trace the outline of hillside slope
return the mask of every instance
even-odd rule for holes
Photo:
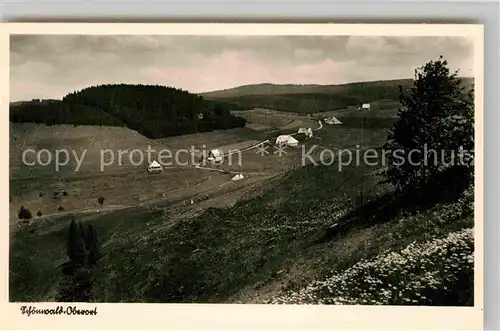
[[[473,216],[470,200],[455,202],[444,202],[422,209],[418,214],[408,215],[401,211],[405,200],[393,199],[391,187],[379,184],[373,166],[348,167],[341,172],[330,166],[307,166],[268,183],[259,196],[241,201],[231,208],[217,209],[210,208],[197,215],[184,209],[168,208],[168,210],[139,208],[97,216],[92,220],[103,246],[104,257],[95,271],[94,299],[98,302],[246,302],[261,303],[276,297],[283,291],[297,291],[311,282],[329,277],[332,270],[340,273],[364,259],[375,258],[390,251],[399,251],[413,243],[419,244],[473,226]],[[57,265],[64,262],[65,252],[64,240],[68,219],[61,219],[50,223],[29,225],[14,234],[11,258],[11,300],[34,301],[51,300],[62,277]],[[432,289],[434,295],[427,298],[417,298],[419,304],[439,304],[470,305],[471,276],[470,263],[457,271],[462,280],[433,283],[419,293]],[[444,288],[452,286],[460,287],[465,297],[452,298]],[[445,258],[430,271],[439,273],[449,267],[453,260]],[[424,271],[416,270],[411,278],[401,278],[403,287],[425,275]],[[408,304],[402,296],[383,303]],[[375,301],[379,292],[364,288]],[[36,270],[39,275],[35,284],[31,274]],[[377,270],[371,270],[372,277],[382,277]]]
[[[199,94],[209,99],[228,98],[255,95],[277,95],[300,94],[314,94],[337,93],[350,90],[365,89],[366,87],[377,88],[382,88],[387,87],[391,88],[401,86],[409,87],[413,83],[413,79],[403,79],[401,80],[375,81],[371,82],[361,82],[345,84],[333,85],[305,84],[275,84],[267,83],[246,85],[228,89],[201,93]]]
[[[124,126],[137,131],[149,138],[158,138],[245,126],[245,120],[230,114],[229,107],[225,102],[215,101],[208,101],[197,95],[183,90],[162,86],[118,84],[120,85],[104,85],[89,87],[77,92],[70,93],[61,100],[33,100],[29,102],[18,102],[10,105],[10,121],[15,122],[26,122],[43,123],[47,125],[62,124]]]
[[[311,113],[359,106],[363,103],[370,103],[381,101],[389,102],[389,107],[398,108],[400,86],[405,90],[411,88],[414,79],[397,80],[363,82],[335,85],[291,85],[263,84],[247,85],[224,90],[201,93],[203,97],[213,100],[225,101],[244,109],[263,108],[302,113]],[[461,78],[464,85],[469,86],[473,84],[473,78]]]

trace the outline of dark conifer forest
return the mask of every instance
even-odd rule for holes
[[[270,84],[261,84],[247,85],[224,90],[208,92],[200,94],[206,99],[227,102],[233,104],[232,109],[241,108],[247,109],[262,108],[305,114],[326,111],[339,110],[351,107],[357,107],[364,103],[370,103],[378,101],[383,101],[389,109],[399,106],[399,87],[406,91],[410,89],[413,83],[413,79],[400,79],[397,80],[362,82],[334,85],[298,85],[288,84],[284,85]],[[470,78],[464,77],[460,79],[464,85],[471,87],[474,81]],[[378,109],[382,109],[381,105],[374,105]]]
[[[10,122],[31,122],[49,125],[59,124],[124,126],[137,131],[149,138],[159,138],[193,133],[227,129],[245,126],[246,121],[242,118],[230,114],[230,110],[237,109],[234,105],[223,101],[216,101],[206,100],[200,96],[181,89],[156,85],[139,85],[115,84],[94,86],[70,93],[60,100],[34,100],[26,102],[17,102],[10,105]]]

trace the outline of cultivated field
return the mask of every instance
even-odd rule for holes
[[[262,131],[266,128],[273,130],[296,130],[300,127],[317,127],[317,122],[309,117],[292,113],[267,109],[259,108],[245,111],[234,111],[233,113],[244,118],[251,123],[250,125],[257,128],[257,130]]]
[[[161,201],[190,201],[206,200],[206,196],[221,195],[225,193],[242,190],[250,184],[261,181],[297,167],[300,163],[299,148],[289,149],[285,155],[274,155],[271,143],[268,155],[258,155],[253,147],[273,135],[249,127],[151,140],[128,128],[99,126],[44,125],[11,123],[10,136],[10,222],[17,222],[17,212],[21,206],[28,208],[34,216],[40,210],[42,220],[51,215],[118,209]],[[214,148],[241,151],[227,157],[222,165],[203,164],[196,168],[200,153],[188,154],[191,148],[207,153]],[[305,124],[304,119],[294,119],[294,115],[288,115],[270,111],[261,119],[281,128],[290,129],[294,124]],[[151,151],[151,160],[157,159],[159,150],[168,149],[170,158],[163,161],[172,163],[161,174],[149,174],[146,170],[148,165],[147,152],[149,147]],[[50,151],[52,162],[46,165],[25,165],[22,160],[23,152],[29,149],[39,151],[43,149]],[[57,150],[67,150],[69,155],[59,152],[60,163],[66,163],[56,170],[55,159]],[[230,180],[236,173],[241,173],[246,177],[241,184]],[[26,158],[27,162],[34,162],[37,156],[32,151]],[[142,163],[139,153],[132,150],[141,150],[144,156]],[[48,161],[47,154],[42,154],[41,161]],[[100,206],[98,197],[104,197],[104,204]]]

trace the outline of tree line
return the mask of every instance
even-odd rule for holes
[[[42,123],[48,125],[61,124],[126,126],[139,132],[149,138],[159,138],[193,133],[227,129],[245,126],[246,122],[243,118],[232,115],[229,110],[242,109],[235,105],[222,101],[215,101],[205,100],[200,96],[181,89],[155,85],[108,84],[90,87],[70,93],[60,100],[34,100],[15,104],[10,107],[10,121],[15,122],[27,122]]]
[[[258,89],[259,85],[255,85],[255,94],[248,91],[251,87],[249,87],[238,96],[238,91],[234,91],[233,95],[222,96],[212,95],[209,93],[206,97],[211,99],[230,103],[244,109],[263,108],[306,114],[317,112],[345,109],[351,107],[358,107],[365,103],[370,103],[383,100],[388,103],[389,108],[393,108],[394,104],[398,104],[400,100],[400,95],[399,86],[405,92],[409,92],[413,84],[413,80],[410,79],[406,80],[366,82],[361,82],[335,86],[304,86],[302,92],[298,85],[293,93],[291,88],[287,91],[285,85],[282,90],[277,89],[276,93],[269,94],[269,93],[264,94],[262,90]],[[470,78],[462,78],[462,85],[466,87],[470,85]],[[276,85],[272,88],[276,89]]]
[[[306,93],[301,92],[293,93],[283,93],[271,95],[267,94],[239,95],[224,97],[214,97],[214,100],[219,100],[235,104],[242,108],[250,109],[255,108],[265,108],[300,113],[311,113],[329,110],[333,110],[344,109],[350,107],[358,107],[363,103],[367,103],[376,100],[384,100],[399,101],[398,85],[392,82],[361,82],[338,86],[334,89],[329,90],[319,86],[316,91],[312,90]],[[407,82],[403,82],[401,86],[407,89],[412,85],[410,80]]]

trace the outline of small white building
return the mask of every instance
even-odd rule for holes
[[[289,135],[281,135],[277,137],[276,141],[276,145],[283,145],[295,147],[298,146],[298,140]]]
[[[159,173],[163,171],[163,167],[155,160],[148,166],[148,172],[151,173]]]
[[[239,174],[235,175],[233,178],[232,176],[232,181],[238,181],[244,179],[244,176],[242,174]]]
[[[370,110],[371,108],[371,107],[370,103],[363,103],[361,107],[362,110]]]
[[[214,163],[219,163],[223,161],[223,154],[221,150],[217,149],[211,149],[206,159]]]
[[[313,132],[311,128],[299,128],[298,132],[296,133],[300,134],[304,134],[307,137],[311,137],[313,136]]]
[[[334,116],[330,117],[324,118],[324,123],[332,125],[336,125],[341,124],[343,123],[335,117]]]

